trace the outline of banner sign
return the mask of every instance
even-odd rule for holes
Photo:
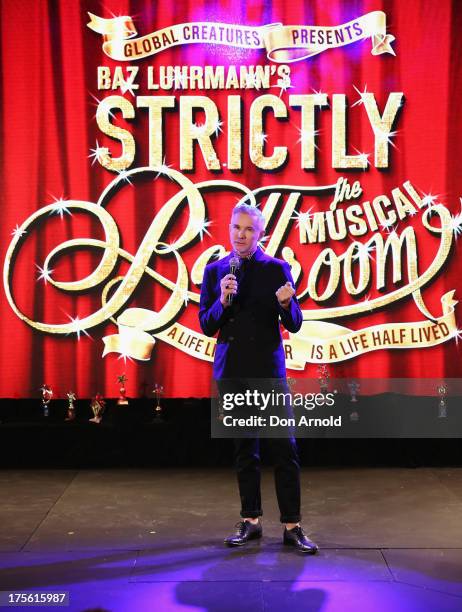
[[[329,49],[344,46],[370,37],[372,44],[371,54],[394,53],[391,44],[395,37],[386,33],[386,15],[381,11],[374,11],[344,24],[334,27],[298,26],[284,26],[279,23],[256,27],[204,22],[177,24],[138,38],[132,18],[128,16],[105,19],[89,13],[90,21],[87,26],[104,37],[103,50],[110,58],[120,61],[132,61],[145,58],[177,45],[196,43],[228,45],[246,49],[265,49],[268,60],[285,63],[303,60]]]
[[[5,115],[3,317],[4,359],[12,355],[19,378],[12,372],[0,379],[1,395],[30,395],[45,378],[62,391],[70,387],[85,395],[114,390],[108,379],[123,367],[134,384],[161,378],[170,396],[206,396],[216,340],[201,333],[197,315],[204,266],[229,252],[228,222],[233,207],[240,201],[260,208],[266,220],[261,249],[289,263],[305,321],[297,335],[283,331],[287,367],[294,376],[310,376],[320,364],[333,367],[337,376],[447,376],[459,376],[459,300],[462,289],[457,242],[462,230],[461,188],[457,165],[461,123],[456,114],[460,48],[457,42],[458,14],[454,17],[449,0],[422,15],[415,0],[409,4],[391,3],[390,10],[354,14],[346,3],[334,2],[329,10],[316,1],[316,14],[302,2],[288,8],[275,0],[269,13],[266,4],[230,10],[191,8],[180,2],[175,17],[168,7],[114,12],[63,6],[61,15],[47,14],[46,2],[38,1],[25,27],[32,51],[43,45],[42,56],[30,55],[5,33],[4,109]],[[9,2],[2,8],[4,24],[19,19],[19,9]],[[418,16],[413,32],[435,30],[432,40],[412,37],[409,22]],[[28,356],[43,361],[39,374],[26,365]],[[67,368],[60,368],[58,355],[65,347]]]

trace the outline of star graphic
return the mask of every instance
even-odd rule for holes
[[[189,298],[189,293],[188,289],[183,289],[181,290],[180,291],[180,296],[185,306],[189,305],[188,304]]]
[[[300,143],[302,140],[304,134],[308,136],[308,139],[310,143],[314,144],[315,149],[319,151],[319,147],[316,143],[315,138],[319,135],[321,131],[319,130],[307,130],[303,131],[303,129],[298,127],[299,126],[295,126],[295,127],[299,134],[299,138],[297,139],[296,144]]]
[[[360,151],[354,147],[353,147],[358,154],[358,158],[359,158],[362,164],[363,170],[366,170],[370,163],[368,158],[370,157],[370,154],[366,153]]]
[[[74,318],[69,315],[67,315],[75,329],[68,333],[76,333],[78,341],[80,341],[80,337],[81,333],[85,334],[86,336],[90,338],[91,337],[89,333],[82,327],[80,323],[80,319],[78,316]]]
[[[358,100],[351,105],[352,108],[357,105],[365,104],[364,103],[366,94],[368,93],[367,90],[367,84],[366,84],[363,91],[361,92],[357,87],[353,85],[353,87],[359,95],[360,96]]]
[[[171,168],[171,165],[168,165],[164,162],[166,162],[166,157],[164,156],[162,163],[158,168],[158,171],[155,177],[156,179],[159,178],[162,174],[166,174],[169,178],[171,178],[168,173],[168,169]]]
[[[108,153],[108,149],[105,147],[101,147],[98,142],[98,140],[96,140],[96,145],[94,149],[90,149],[90,155],[88,155],[88,158],[93,158],[92,163],[93,166],[96,161],[100,162],[103,156],[103,155]]]
[[[395,233],[396,228],[395,227],[395,222],[394,222],[389,219],[380,224],[383,230],[384,229],[388,234],[392,233]]]
[[[52,196],[54,200],[53,208],[50,213],[50,215],[55,214],[59,215],[62,219],[65,212],[71,216],[73,215],[65,205],[66,201],[63,197],[59,198],[54,198],[56,197]]]
[[[364,299],[364,304],[367,305],[369,310],[371,311],[372,309],[373,308],[369,305],[371,300],[370,297],[370,293],[366,295]]]
[[[193,222],[193,226],[196,231],[199,235],[200,236],[200,240],[202,241],[204,237],[204,233],[205,233],[210,236],[211,236],[210,232],[206,229],[212,224],[212,221],[209,221],[205,219],[202,222],[201,220]]]
[[[16,238],[20,237],[27,233],[27,231],[23,229],[20,228],[18,224],[17,224],[15,228],[12,230],[11,235],[15,237]]]
[[[125,181],[131,185],[133,185],[133,184],[130,179],[130,172],[126,170],[122,170],[118,172],[118,180],[123,181]]]
[[[224,123],[224,122],[218,119],[217,120],[213,125],[213,130],[216,136],[218,136],[219,132],[223,132],[222,127]]]
[[[97,107],[101,104],[100,103],[104,101],[104,99],[101,100],[95,96],[90,92],[90,96],[95,100],[96,104],[93,105]],[[116,118],[115,117],[114,113],[110,110],[108,109],[107,113],[110,118],[112,119]],[[93,116],[93,120],[96,116],[96,112]]]
[[[122,80],[120,87],[121,90],[123,94],[127,93],[128,92],[133,96],[135,97],[134,89],[138,89],[137,85],[133,83],[129,84],[126,80]]]
[[[430,207],[437,203],[437,198],[440,196],[429,193],[430,194],[423,194],[422,203],[423,207],[424,206]]]
[[[450,227],[452,230],[456,239],[462,234],[462,197],[461,200],[461,210],[455,215],[451,215]]]
[[[264,248],[264,243],[269,241],[270,237],[270,235],[264,235],[258,242],[257,244],[262,248]]]
[[[294,216],[290,218],[293,219],[297,221],[297,226],[299,229],[302,225],[306,230],[307,226],[307,221],[311,219],[312,215],[311,211],[313,207],[309,207],[308,211],[301,212],[297,211],[294,211]]]
[[[388,34],[376,34],[372,36],[372,43],[373,47],[371,53],[374,55],[378,55],[384,53],[389,53],[396,56],[396,52],[392,49],[391,44],[395,39],[394,35]]]
[[[263,145],[267,140],[267,134],[263,133],[260,133],[256,135],[255,140],[258,144]]]
[[[373,127],[374,133],[381,137],[387,138],[386,139],[386,140],[393,148],[398,149],[392,140],[393,137],[397,135],[398,131],[392,131],[388,132],[388,130],[383,130],[379,128],[375,127]]]
[[[282,93],[286,92],[289,88],[295,87],[291,84],[291,80],[289,76],[285,76],[279,80],[277,85],[275,86],[281,89],[280,90],[279,96],[281,99]]]
[[[354,261],[355,260],[361,260],[364,254],[365,255],[366,255],[368,259],[372,260],[374,259],[372,253],[375,249],[375,245],[373,244],[369,244],[369,245],[357,243],[357,248],[353,256]]]
[[[455,340],[457,347],[461,338],[462,340],[462,329],[457,328],[453,336],[453,337]]]
[[[320,108],[323,106],[322,99],[323,101],[323,96],[325,96],[324,92],[321,91],[323,90],[316,90],[312,88],[312,92],[315,94],[317,102],[316,101],[316,105]]]
[[[46,284],[53,279],[51,279],[51,274],[53,273],[53,269],[50,269],[45,266],[43,268],[41,267],[37,264],[35,264],[39,272],[37,279],[37,283],[39,280],[43,280],[45,284]]]

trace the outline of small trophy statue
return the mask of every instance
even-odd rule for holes
[[[155,413],[155,418],[159,420],[160,418],[161,420],[162,412],[162,408],[160,404],[160,398],[164,391],[163,386],[157,383],[155,383],[154,388],[152,392],[154,395],[156,400]]]
[[[360,384],[356,381],[353,380],[348,383],[348,387],[350,391],[351,397],[350,401],[353,402],[357,402],[357,394],[360,388]]]
[[[330,376],[329,373],[327,365],[323,364],[318,366],[318,378],[320,386],[321,393],[326,393],[328,390],[328,385]]]
[[[351,414],[350,412],[349,418],[351,422],[358,422],[360,417],[359,414],[360,413],[356,410],[354,410]]]
[[[438,418],[447,418],[447,403],[446,405],[447,386],[444,384],[440,384],[437,388],[439,396]]]
[[[50,386],[44,383],[40,390],[42,395],[42,400],[43,416],[48,418],[49,414],[49,404],[53,396],[53,392]]]
[[[348,383],[348,387],[350,391],[351,396],[350,401],[353,402],[358,402],[357,395],[360,388],[360,384],[356,381],[353,380]],[[358,422],[360,417],[358,410],[355,409],[350,413],[349,418],[351,422]]]
[[[117,405],[128,405],[128,400],[126,396],[126,392],[125,383],[128,380],[125,374],[125,373],[117,377],[117,379],[120,385],[120,393],[119,397],[117,401]]]
[[[98,391],[96,395],[91,401],[91,408],[93,412],[94,416],[92,419],[88,420],[97,424],[100,424],[102,420],[102,416],[104,412],[106,403],[102,395]]]
[[[74,403],[76,399],[76,395],[73,391],[69,391],[67,394],[68,402],[67,417],[66,415],[65,421],[74,421],[76,416],[75,411],[75,407]]]
[[[290,393],[293,394],[294,392],[294,390],[297,384],[297,380],[298,379],[289,377],[288,379],[287,377],[287,382],[289,389]]]

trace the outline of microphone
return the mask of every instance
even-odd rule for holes
[[[240,258],[239,258],[235,256],[231,257],[229,261],[230,271],[231,274],[236,275],[236,273],[239,269],[241,264]],[[228,294],[227,298],[227,302],[228,304],[232,304],[234,296],[234,294]]]

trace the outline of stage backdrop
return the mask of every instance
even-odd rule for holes
[[[132,1],[4,0],[1,4],[2,50],[1,255],[4,263],[0,321],[1,397],[35,397],[46,382],[60,398],[72,389],[80,397],[118,394],[117,376],[126,373],[128,396],[150,392],[155,381],[163,385],[166,397],[208,396],[215,340],[202,335],[198,323],[198,302],[204,265],[227,252],[229,213],[239,200],[261,207],[266,220],[265,251],[290,263],[305,319],[298,335],[284,333],[288,372],[291,377],[317,377],[319,364],[327,365],[331,377],[459,377],[461,372],[459,334],[462,283],[458,240],[462,231],[461,45],[462,13],[459,1],[391,1],[179,1],[173,2]]]

